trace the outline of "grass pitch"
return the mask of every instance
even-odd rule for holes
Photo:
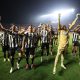
[[[25,68],[26,60],[24,59],[21,61],[20,66],[20,70],[16,70],[16,58],[15,61],[15,69],[14,67],[15,71],[11,74],[9,74],[10,66],[10,62],[3,62],[3,54],[0,48],[0,80],[80,80],[80,68],[78,54],[76,58],[72,57],[71,52],[72,48],[71,43],[71,38],[70,41],[70,45],[69,45],[67,54],[65,56],[65,62],[64,62],[66,67],[68,68],[65,70],[63,70],[60,66],[60,58],[57,66],[57,73],[54,75],[52,74],[54,59],[57,52],[57,46],[54,46],[54,51],[53,56],[50,56],[49,54],[49,59],[47,62],[46,57],[45,55],[44,58],[44,59],[42,63],[41,64],[40,57],[40,49],[39,47],[36,51],[36,57],[34,62],[36,65],[37,66],[33,69],[27,70]],[[17,59],[17,52],[15,56]]]

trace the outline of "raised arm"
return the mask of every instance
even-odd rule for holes
[[[61,28],[60,20],[61,14],[58,14],[58,30],[62,29]]]
[[[0,29],[3,31],[9,31],[9,30],[4,28],[0,22]]]
[[[0,30],[3,30],[3,27],[1,23],[0,24]]]
[[[72,28],[75,24],[78,19],[78,15],[80,14],[77,14],[76,17],[72,23],[72,24],[69,25],[69,30],[72,29]]]

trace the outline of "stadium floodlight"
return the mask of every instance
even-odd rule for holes
[[[69,13],[74,13],[75,9],[61,9],[56,11],[55,11],[49,14],[43,15],[39,17],[44,18],[53,17],[57,17],[60,12],[61,16],[65,16],[71,14]]]

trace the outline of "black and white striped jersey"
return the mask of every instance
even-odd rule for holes
[[[8,46],[8,35],[7,31],[3,32],[4,31],[0,32],[0,41],[3,47],[4,46]]]
[[[79,38],[78,41],[80,45],[80,33],[79,35]]]
[[[10,48],[14,48],[18,47],[18,35],[15,31],[14,33],[10,32],[9,33],[9,46]]]
[[[25,36],[25,48],[30,48],[35,46],[35,38],[34,33],[26,33]]]
[[[2,36],[4,36],[4,32],[2,31],[0,31],[0,43],[1,45],[4,37]]]
[[[78,33],[74,32],[73,31],[73,36],[72,40],[74,41],[78,41],[79,35]]]
[[[18,34],[18,46],[21,47],[22,46],[23,36],[22,34]]]
[[[42,30],[41,33],[41,39],[42,43],[48,43],[49,42],[48,39],[48,31],[46,30]]]

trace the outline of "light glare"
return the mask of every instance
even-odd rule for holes
[[[61,9],[59,10],[58,10],[46,15],[42,15],[41,17],[44,18],[53,17],[57,17],[60,12],[61,16],[63,16],[67,15],[71,13],[74,13],[75,9]]]

